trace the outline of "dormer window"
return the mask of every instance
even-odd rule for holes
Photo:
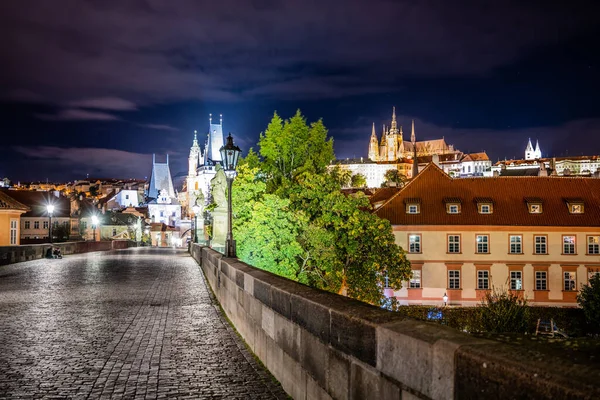
[[[477,206],[478,213],[483,214],[489,214],[493,213],[493,201],[491,198],[483,197],[477,197],[473,200],[476,202]]]
[[[406,207],[406,213],[409,214],[419,214],[420,212],[420,199],[414,198],[408,198],[404,200]]]
[[[571,204],[569,204],[569,208],[570,212],[574,214],[578,214],[583,213],[583,204],[573,203]]]
[[[458,198],[445,198],[444,201],[446,205],[446,210],[448,214],[459,214],[461,211],[461,200]]]
[[[582,199],[565,199],[565,200],[567,204],[569,213],[574,214],[583,214],[584,212],[584,203]]]
[[[407,207],[407,213],[412,214],[418,214],[419,212],[419,205],[417,204],[408,204]]]
[[[447,207],[447,212],[450,214],[456,214],[460,213],[460,204],[448,204]]]
[[[532,214],[541,214],[543,210],[542,204],[542,200],[538,198],[525,198],[526,204],[527,202],[528,212]]]

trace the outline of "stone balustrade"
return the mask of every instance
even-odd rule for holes
[[[581,368],[567,361],[489,340],[478,339],[446,327],[402,318],[398,315],[351,299],[314,289],[252,267],[236,259],[226,258],[209,248],[192,245],[190,252],[200,265],[213,291],[228,317],[250,348],[294,399],[531,399],[600,399],[600,376],[597,370]]]
[[[6,246],[0,247],[0,265],[5,265],[20,262],[43,258],[48,248],[52,247],[59,248],[64,256],[65,255],[89,252],[98,251],[105,251],[130,247],[130,243],[126,241],[83,241],[79,242],[70,242],[47,244],[38,244],[14,246]]]

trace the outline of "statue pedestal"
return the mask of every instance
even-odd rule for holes
[[[211,248],[223,253],[225,249],[227,230],[227,209],[216,208],[212,213],[213,220],[212,229],[212,235]]]

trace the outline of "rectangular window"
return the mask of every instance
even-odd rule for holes
[[[487,270],[478,270],[477,273],[477,289],[481,290],[485,290],[489,289],[489,271]]]
[[[421,288],[421,270],[412,270],[412,277],[409,282],[409,287],[412,288]]]
[[[160,216],[163,217],[164,217],[164,211],[160,211]]]
[[[522,290],[522,271],[511,271],[510,274],[510,289],[513,290]]]
[[[34,221],[34,229],[39,229],[40,226],[39,221]],[[45,226],[44,226],[47,230],[47,221],[45,221]]]
[[[535,290],[547,290],[547,272],[545,271],[536,271],[535,274],[535,278],[536,286]]]
[[[563,236],[563,254],[575,254],[575,236]]]
[[[87,229],[87,221],[82,221],[82,229]]]
[[[458,235],[448,235],[448,253],[460,253],[460,236]]]
[[[488,214],[491,213],[491,206],[488,204],[482,204],[480,207],[480,213],[484,214]]]
[[[520,235],[510,235],[510,253],[513,254],[521,254],[522,252],[522,236]]]
[[[459,205],[455,204],[449,204],[448,207],[447,212],[451,214],[458,214],[460,211]]]
[[[14,219],[10,219],[10,245],[17,245],[17,232],[18,220]]]
[[[535,248],[534,250],[535,254],[547,254],[547,237],[545,236],[534,236],[534,242]]]
[[[485,253],[485,254],[489,253],[489,246],[488,248],[489,240],[489,235],[478,235],[476,236],[477,248],[477,253]]]
[[[579,203],[570,203],[569,205],[569,209],[570,213],[577,214],[583,213],[584,212],[584,208],[583,204]]]
[[[418,209],[418,205],[412,204],[413,205],[408,205],[407,209],[409,214],[417,214],[419,212]]]
[[[563,275],[564,275],[564,290],[567,291],[575,291],[576,289],[576,273],[573,271],[565,271]]]
[[[25,229],[30,229],[30,221],[25,221],[24,224]]]
[[[538,203],[532,203],[530,204],[529,205],[529,212],[533,214],[542,213],[542,205]]]
[[[129,195],[127,195],[129,194],[125,195],[125,199],[129,199]]]
[[[449,270],[448,273],[448,288],[451,289],[460,289],[460,270]]]
[[[116,236],[117,235],[117,231],[116,228],[113,228],[112,233],[113,236]]]
[[[600,254],[600,236],[589,236],[588,239],[588,254]]]
[[[43,229],[48,229],[49,227],[49,221],[43,221]],[[34,221],[35,228],[38,229],[39,227],[39,223],[37,220],[35,223]]]
[[[416,234],[413,234],[409,235],[409,253],[421,253],[421,235]]]

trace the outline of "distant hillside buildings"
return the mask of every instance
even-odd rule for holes
[[[398,126],[394,107],[390,126],[383,125],[381,138],[377,137],[374,122],[368,149],[368,159],[337,160],[337,164],[355,174],[361,174],[365,176],[368,187],[379,187],[385,183],[385,173],[391,169],[396,169],[401,174],[410,179],[430,162],[434,162],[450,176],[460,177],[481,176],[491,169],[491,162],[485,152],[466,154],[446,143],[445,138],[417,142],[414,122],[412,120],[410,141],[404,140],[402,125]]]

